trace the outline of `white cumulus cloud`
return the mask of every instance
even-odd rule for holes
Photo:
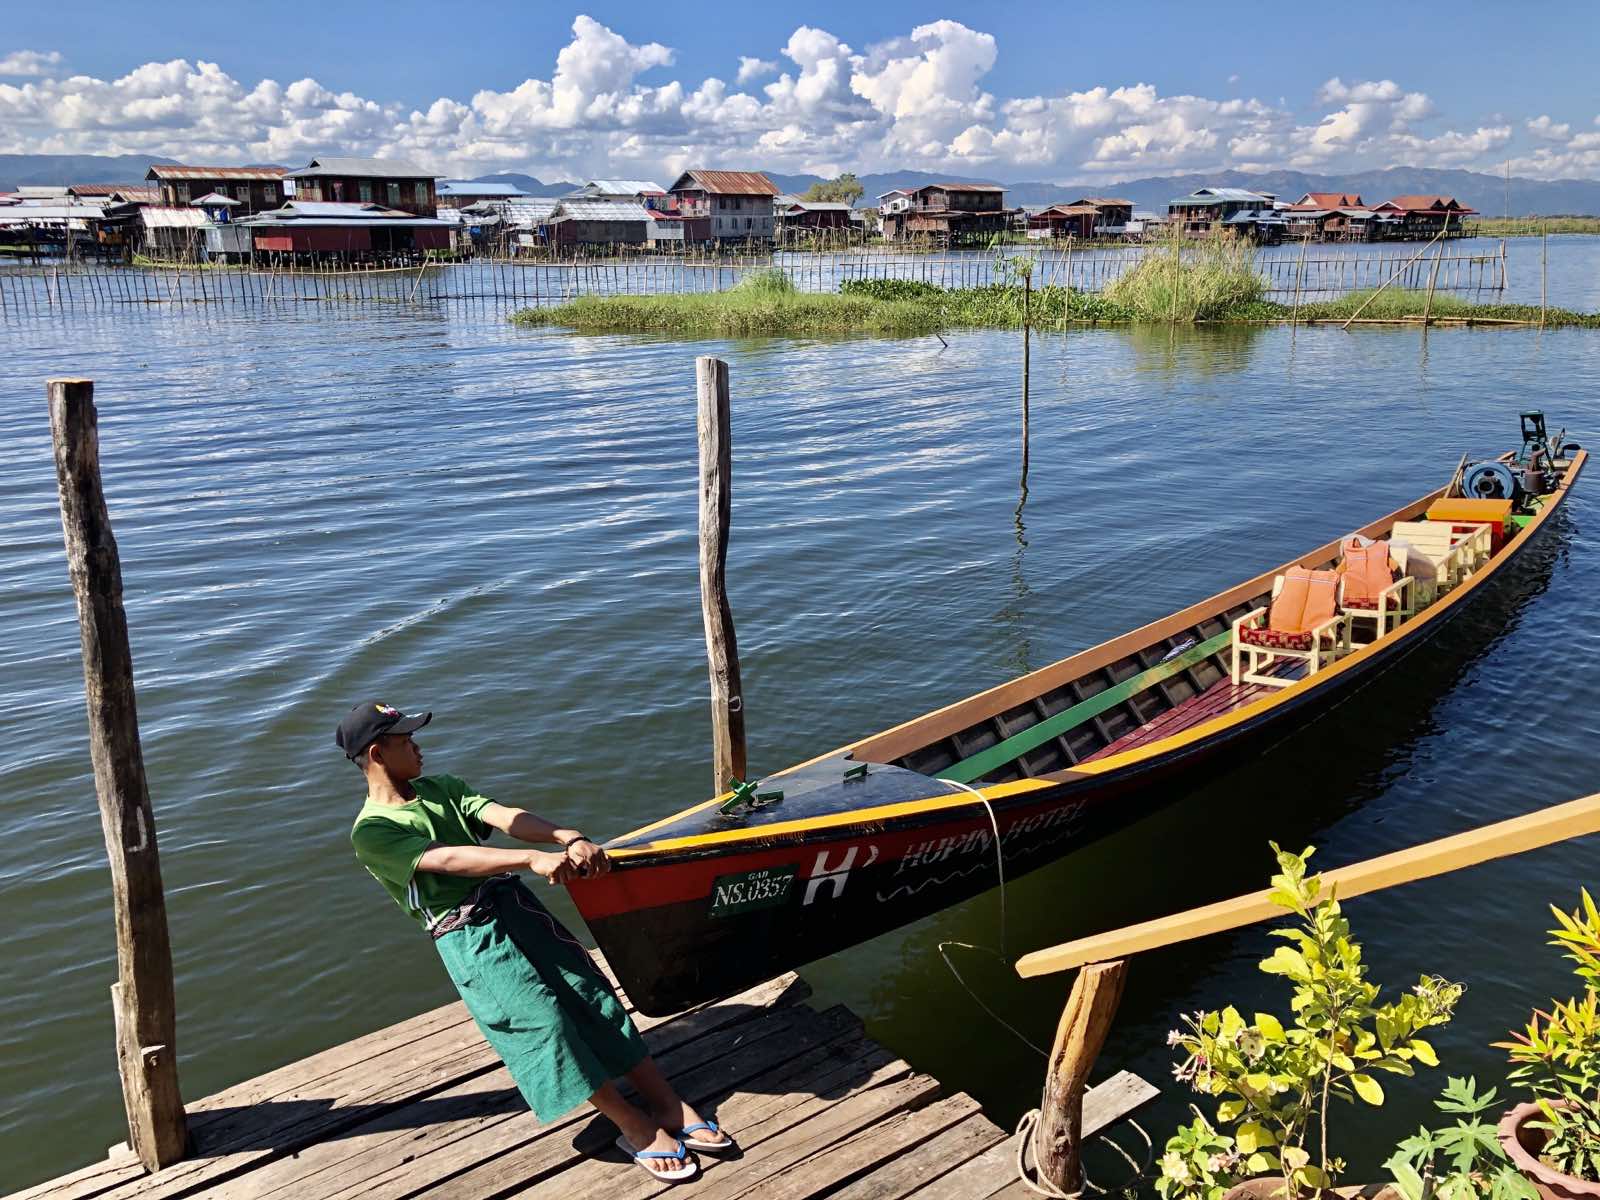
[[[0,77],[32,77],[45,75],[62,63],[63,57],[59,51],[41,52],[30,50],[17,50],[0,58]]]
[[[548,70],[510,88],[403,103],[341,90],[338,79],[239,80],[214,61],[178,59],[140,64],[112,80],[65,73],[60,52],[15,51],[0,60],[0,153],[150,153],[202,161],[299,163],[320,152],[406,156],[448,175],[519,169],[547,178],[582,178],[609,173],[652,176],[694,165],[825,173],[911,168],[1004,178],[1029,177],[1088,183],[1182,170],[1295,167],[1323,171],[1403,164],[1496,167],[1508,157],[1530,175],[1591,173],[1600,168],[1600,132],[1573,134],[1574,123],[1545,112],[1530,118],[1449,119],[1426,93],[1387,79],[1332,78],[1300,100],[1166,93],[1150,80],[1106,79],[1024,95],[997,96],[1001,49],[993,35],[952,19],[931,20],[887,41],[856,47],[832,31],[803,23],[772,53],[740,55],[733,80],[674,78],[675,50],[659,41],[634,42],[590,16],[578,15]]]

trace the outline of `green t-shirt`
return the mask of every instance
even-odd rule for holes
[[[491,831],[478,815],[493,800],[474,792],[464,781],[452,776],[442,775],[411,780],[416,799],[398,807],[366,801],[352,826],[351,839],[358,860],[374,876],[399,906],[425,927],[461,903],[481,879],[416,870],[417,863],[430,845],[478,845]]]

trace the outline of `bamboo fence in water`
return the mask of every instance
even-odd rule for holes
[[[915,252],[892,247],[829,253],[777,252],[728,255],[511,260],[480,258],[462,262],[395,267],[279,267],[271,269],[189,265],[158,267],[85,263],[0,267],[0,318],[59,316],[100,308],[140,305],[186,310],[222,305],[371,304],[411,305],[456,302],[512,307],[558,303],[581,296],[698,293],[727,290],[753,271],[782,270],[802,292],[829,293],[854,280],[905,280],[961,289],[1018,284],[1017,258],[1033,260],[1032,285],[1098,293],[1153,249],[1145,246],[1044,248],[1019,246],[996,252]],[[1312,257],[1259,255],[1256,264],[1272,297],[1326,298],[1379,287],[1406,262],[1406,253],[1386,248],[1321,249]],[[1503,295],[1507,284],[1503,243],[1493,254],[1427,254],[1404,266],[1394,286],[1422,289],[1432,280],[1436,291],[1468,296]]]

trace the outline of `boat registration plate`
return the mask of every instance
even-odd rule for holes
[[[798,869],[793,865],[764,868],[716,878],[713,884],[710,917],[721,917],[777,905],[783,902],[789,893]]]

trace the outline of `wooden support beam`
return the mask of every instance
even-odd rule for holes
[[[1078,975],[1058,1024],[1050,1056],[1036,1144],[1040,1176],[1062,1192],[1076,1192],[1082,1186],[1080,1159],[1084,1092],[1089,1074],[1106,1039],[1125,985],[1126,963],[1119,961],[1087,965]]]
[[[65,547],[79,617],[92,762],[110,868],[118,954],[118,981],[112,988],[117,1057],[129,1127],[129,1144],[147,1169],[154,1171],[183,1157],[188,1137],[177,1072],[173,972],[153,813],[142,760],[119,557],[102,490],[93,386],[90,380],[57,379],[47,385]]]
[[[697,432],[699,456],[699,550],[700,584],[712,696],[714,795],[729,791],[729,779],[744,779],[747,771],[744,709],[735,629],[726,587],[726,555],[731,516],[731,412],[728,363],[711,356],[697,358]]]
[[[1586,835],[1600,833],[1600,793],[1362,862],[1322,873],[1323,884],[1343,900]],[[1267,889],[1188,911],[1080,939],[1025,955],[1015,964],[1020,977],[1033,977],[1109,960],[1284,916],[1286,911],[1272,902]]]

